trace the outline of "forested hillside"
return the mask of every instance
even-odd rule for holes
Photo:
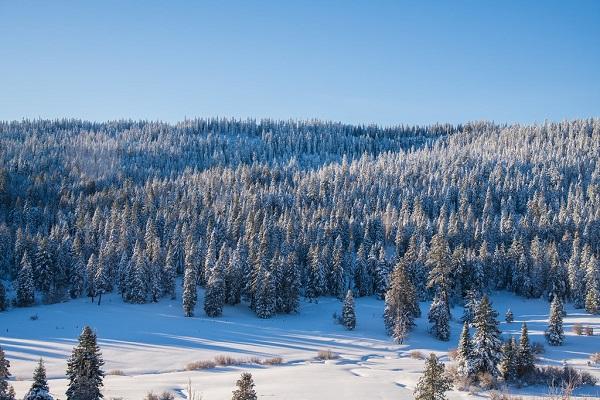
[[[5,305],[24,307],[39,302],[51,303],[84,296],[100,301],[102,293],[117,292],[130,303],[156,302],[175,295],[176,276],[183,275],[183,314],[196,314],[196,284],[205,287],[204,313],[219,317],[224,305],[246,301],[260,318],[296,311],[300,297],[316,300],[321,296],[344,297],[350,288],[356,297],[376,295],[384,299],[395,266],[400,265],[409,281],[418,299],[453,304],[493,289],[505,289],[526,297],[559,298],[596,314],[600,308],[600,119],[580,120],[527,126],[486,123],[385,128],[312,121],[303,122],[262,120],[200,119],[173,124],[125,121],[94,123],[76,120],[4,122],[0,126],[0,276],[6,283]]]

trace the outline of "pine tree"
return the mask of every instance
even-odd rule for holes
[[[511,382],[515,380],[517,376],[517,367],[516,362],[517,354],[516,343],[515,339],[511,337],[509,340],[502,345],[502,356],[498,368],[500,375],[504,380],[506,382]]]
[[[68,388],[66,392],[67,400],[98,400],[104,397],[100,392],[103,383],[104,372],[101,370],[104,363],[100,350],[97,344],[96,334],[92,331],[90,327],[86,326],[79,337],[79,344],[73,349],[72,354],[67,361],[67,369],[66,373],[69,380]]]
[[[354,300],[352,291],[348,290],[347,294],[344,301],[342,311],[342,322],[346,329],[351,330],[355,329],[356,323],[356,318],[354,306]]]
[[[256,400],[257,396],[254,388],[254,384],[251,373],[242,373],[241,378],[236,382],[237,388],[233,393],[232,400]]]
[[[519,345],[516,352],[516,371],[519,378],[526,376],[534,371],[535,366],[534,363],[534,358],[529,341],[527,324],[523,322],[520,336]]]
[[[344,287],[345,289],[344,280],[344,266],[345,256],[344,252],[343,243],[340,235],[338,235],[335,241],[333,249],[332,260],[332,269],[330,287],[330,293],[340,299],[344,298]]]
[[[500,339],[500,333],[497,319],[498,313],[493,309],[488,297],[484,295],[478,306],[473,323],[476,332],[473,338],[473,351],[474,369],[476,373],[488,373],[495,377],[498,374],[497,365],[501,357],[501,349],[502,343]]]
[[[176,265],[173,247],[169,245],[167,252],[164,265],[161,272],[161,286],[163,295],[167,295],[171,300],[175,299],[175,281],[177,272],[176,271]]]
[[[110,279],[108,273],[108,269],[104,262],[99,262],[96,271],[94,279],[94,285],[96,294],[99,298],[98,299],[98,305],[101,305],[102,294],[109,292],[112,285],[111,284]]]
[[[448,243],[442,233],[438,233],[432,237],[430,250],[427,255],[427,263],[430,267],[430,271],[428,279],[428,287],[433,288],[446,294],[446,296],[451,292],[452,286],[451,278],[452,274],[452,262]]]
[[[24,398],[24,400],[52,400],[53,398],[49,393],[49,388],[47,382],[46,375],[46,371],[42,359],[40,359],[36,368],[34,372],[33,379],[34,381],[30,389]]]
[[[385,250],[382,245],[379,251],[379,256],[376,264],[375,273],[375,277],[374,281],[375,291],[379,299],[384,299],[389,283],[389,274],[388,265],[385,258]]]
[[[385,296],[385,300],[384,321],[388,334],[392,335],[395,341],[402,343],[414,325],[414,318],[420,316],[420,310],[416,295],[414,286],[408,276],[402,262],[398,262],[391,275],[390,284]]]
[[[127,301],[137,304],[145,303],[147,298],[147,284],[148,280],[147,273],[147,261],[142,247],[140,241],[136,241],[133,253],[130,261],[128,281],[128,292],[126,297]]]
[[[9,371],[10,366],[10,362],[6,359],[4,351],[0,346],[0,400],[15,400],[15,395],[14,390],[12,386],[8,384],[8,379],[11,375]]]
[[[255,293],[255,313],[260,318],[269,318],[274,315],[276,308],[275,286],[272,277],[271,273],[264,268],[260,268],[257,278],[257,283]]]
[[[469,332],[469,325],[465,321],[458,344],[456,360],[457,364],[457,372],[460,376],[467,377],[471,375],[474,371],[473,358],[473,352],[471,338]]]
[[[34,292],[34,287],[33,270],[27,253],[25,250],[21,262],[21,268],[18,275],[16,293],[17,301],[17,306],[21,307],[25,307],[33,305],[35,301]]]
[[[192,317],[194,314],[194,310],[196,305],[197,299],[197,290],[196,283],[197,281],[195,268],[191,266],[186,264],[184,273],[183,286],[183,292],[182,299],[184,314],[187,317]]]
[[[586,295],[585,300],[585,309],[588,313],[592,314],[596,314],[600,313],[600,292],[596,286],[590,286]]]
[[[450,318],[451,318],[449,310],[448,299],[446,293],[438,290],[431,304],[428,315],[428,319],[431,324],[430,331],[437,339],[444,341],[448,341],[450,337]]]
[[[600,263],[594,255],[591,255],[587,263],[586,272],[586,283],[585,306],[586,311],[592,314],[596,314],[600,313]]]
[[[481,295],[478,291],[474,290],[468,290],[465,296],[464,313],[463,311],[462,321],[471,324],[474,318],[476,310],[481,299]]]
[[[210,270],[206,269],[207,281],[204,300],[204,310],[208,317],[218,317],[222,315],[223,307],[225,303],[225,286],[223,277],[224,273],[224,263],[228,263],[226,255],[225,243],[220,251],[219,258]]]
[[[6,290],[3,283],[1,281],[0,283],[0,312],[3,311],[5,311],[8,307],[8,302],[6,296]]]
[[[548,343],[553,346],[558,346],[562,345],[564,340],[563,323],[563,316],[564,312],[562,302],[559,296],[554,296],[550,308],[550,313],[549,324],[545,334]]]
[[[508,323],[512,323],[514,321],[514,317],[513,312],[509,309],[508,309],[505,315],[505,321]]]
[[[439,362],[435,354],[431,353],[426,362],[424,374],[418,381],[414,394],[415,400],[446,400],[445,392],[452,388],[451,380],[445,374],[445,368],[443,363]]]

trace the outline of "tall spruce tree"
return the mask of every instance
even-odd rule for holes
[[[498,371],[497,366],[501,358],[501,352],[502,342],[500,338],[500,332],[497,319],[498,313],[494,310],[488,297],[484,295],[477,308],[473,323],[476,330],[473,340],[473,351],[474,369],[476,373],[488,373],[495,377],[498,375]]]
[[[398,262],[391,275],[389,287],[385,296],[385,300],[384,321],[388,334],[392,335],[395,341],[402,343],[414,325],[414,318],[420,316],[420,310],[414,286],[407,274],[403,262]]]
[[[352,291],[349,289],[343,303],[342,314],[342,322],[346,329],[351,330],[355,329],[356,323],[356,318],[354,306],[354,300]]]
[[[67,400],[98,400],[103,398],[101,391],[103,384],[104,372],[101,370],[104,363],[100,349],[97,343],[96,335],[89,326],[85,326],[79,338],[79,343],[74,348],[70,357],[67,361],[67,369],[66,373],[69,380],[68,388],[66,392]]]
[[[511,382],[515,380],[517,376],[517,346],[514,337],[512,337],[502,345],[502,354],[500,362],[498,366],[499,373],[505,382]]]
[[[425,364],[425,370],[423,376],[419,379],[414,392],[414,396],[415,400],[442,400],[446,399],[445,392],[452,388],[451,379],[445,375],[445,367],[443,363],[438,361],[438,359],[435,354],[431,353]]]
[[[223,307],[225,303],[225,294],[224,271],[225,266],[228,262],[225,252],[226,252],[225,246],[224,244],[220,251],[219,259],[215,263],[210,270],[206,270],[207,280],[204,301],[204,310],[208,317],[218,317],[222,315]]]
[[[233,392],[232,400],[256,400],[257,396],[254,387],[254,382],[251,373],[242,373],[241,377],[236,383],[237,388]]]
[[[558,346],[562,345],[564,340],[563,321],[563,317],[564,311],[562,302],[559,296],[554,296],[550,308],[550,314],[548,328],[546,329],[545,336],[549,344],[553,346]]]
[[[457,366],[457,373],[461,376],[465,377],[469,377],[474,372],[473,353],[473,348],[471,339],[469,331],[469,326],[467,322],[464,322],[458,345],[456,358]]]
[[[6,290],[3,283],[1,281],[0,283],[0,312],[3,311],[5,311],[8,307],[8,303],[6,295]]]
[[[21,307],[25,307],[33,305],[35,301],[34,292],[34,286],[33,271],[27,252],[25,251],[20,263],[21,267],[17,278],[16,299],[17,306]]]
[[[448,298],[446,292],[438,290],[431,304],[428,315],[428,319],[431,325],[430,330],[434,337],[442,341],[448,341],[450,337],[450,318],[451,318],[449,310]]]
[[[196,275],[196,269],[192,266],[186,264],[184,274],[183,285],[182,306],[183,304],[184,315],[187,317],[193,317],[197,299],[197,288],[196,284],[197,280]]]
[[[534,357],[529,340],[527,324],[523,321],[519,343],[516,353],[516,372],[518,377],[520,378],[524,377],[533,372],[535,367],[534,362]]]
[[[0,346],[0,400],[15,400],[15,395],[14,388],[7,382],[11,375],[9,371],[10,366],[10,362],[6,359],[4,351]]]
[[[30,389],[25,396],[23,400],[53,400],[53,397],[49,393],[49,389],[46,376],[46,371],[41,357],[34,372],[33,379],[34,381]]]

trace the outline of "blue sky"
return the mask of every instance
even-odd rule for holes
[[[93,120],[125,118],[176,121],[186,117],[213,116],[293,118],[317,118],[347,122],[381,124],[451,122],[485,119],[506,122],[527,122],[582,117],[600,116],[600,1],[357,1],[37,1],[0,1],[0,119],[75,117]]]

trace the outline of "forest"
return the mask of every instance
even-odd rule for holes
[[[101,294],[118,291],[127,303],[157,302],[165,296],[173,297],[178,275],[184,278],[183,313],[195,314],[196,286],[206,287],[205,314],[219,317],[224,305],[246,302],[259,318],[296,311],[300,297],[316,301],[322,296],[345,297],[349,288],[356,297],[375,295],[384,299],[396,266],[400,264],[417,300],[436,299],[452,306],[492,290],[508,290],[526,297],[558,298],[597,314],[600,303],[600,120],[594,119],[532,125],[501,125],[485,122],[452,125],[377,127],[314,121],[195,119],[173,124],[143,121],[88,122],[77,120],[29,120],[0,123],[0,275],[8,284],[2,290],[2,308],[58,302],[87,295],[101,304]]]

